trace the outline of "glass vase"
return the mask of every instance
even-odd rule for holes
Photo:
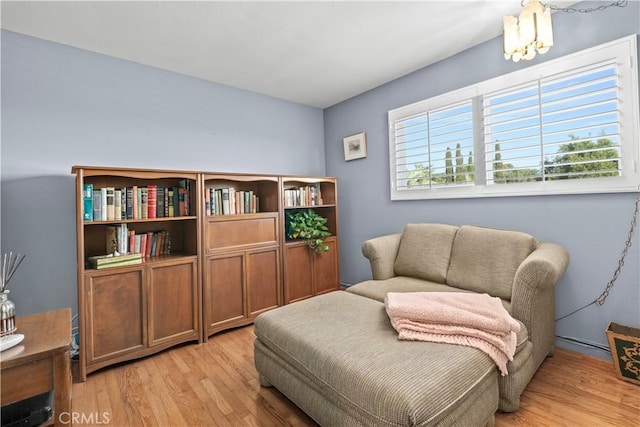
[[[0,311],[1,315],[0,332],[0,337],[7,335],[13,334],[16,330],[15,321],[15,307],[14,303],[10,300],[8,298],[9,291],[0,292]]]

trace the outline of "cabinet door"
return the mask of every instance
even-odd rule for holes
[[[181,261],[165,264],[154,265],[149,268],[148,286],[149,312],[148,332],[149,336],[149,346],[158,345],[166,343],[175,343],[198,338],[198,315],[196,277],[196,261],[192,260],[187,262]]]
[[[338,257],[337,244],[336,240],[327,239],[325,243],[329,247],[329,251],[321,254],[315,253],[313,255],[313,275],[314,293],[315,295],[339,289]]]
[[[144,279],[144,274],[142,269],[112,274],[107,273],[90,275],[85,281],[86,336],[79,338],[85,341],[85,348],[87,352],[87,365],[105,360],[116,358],[145,347],[147,339],[144,324],[146,316],[146,304],[143,287]]]
[[[210,333],[214,329],[220,330],[222,325],[246,317],[244,299],[244,252],[208,257],[205,262],[205,308],[206,324]]]
[[[286,253],[285,266],[285,303],[288,303],[313,296],[312,273],[312,255],[306,243],[290,245],[285,248]]]
[[[280,288],[279,249],[276,247],[250,251],[247,254],[247,279],[248,311],[250,317],[255,317],[261,312],[281,305]]]

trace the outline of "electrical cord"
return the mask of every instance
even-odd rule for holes
[[[78,317],[78,313],[72,317],[71,322],[72,326],[71,331],[70,356],[71,359],[75,360],[79,358],[79,337],[78,326],[73,327],[73,323]]]
[[[611,351],[608,346],[579,339],[572,337],[557,335],[556,334],[556,338],[573,343],[574,344],[584,347],[596,349],[607,353],[611,355]]]
[[[617,268],[615,270],[611,279],[607,284],[603,292],[593,301],[567,314],[555,319],[556,322],[564,319],[590,306],[595,304],[600,306],[604,304],[608,296],[624,265],[624,262],[629,250],[632,245],[632,238],[637,225],[640,208],[640,184],[638,187],[638,194],[635,203],[633,215],[625,244],[619,259]]]

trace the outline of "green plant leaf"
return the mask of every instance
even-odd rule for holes
[[[299,211],[292,213],[287,211],[287,216],[289,220],[289,224],[287,233],[287,237],[294,239],[300,238],[306,240],[309,247],[316,252],[321,253],[329,251],[328,245],[324,245],[324,239],[332,234],[325,225],[328,219],[320,215],[312,209],[308,209],[303,211]]]

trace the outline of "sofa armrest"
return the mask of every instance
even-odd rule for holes
[[[524,323],[529,331],[529,339],[534,345],[534,361],[539,362],[552,349],[555,342],[555,295],[554,286],[563,274],[569,263],[569,255],[565,248],[557,244],[541,242],[533,252],[525,259],[516,272],[513,285],[511,303],[512,316]]]
[[[370,239],[364,242],[362,246],[362,253],[369,261],[371,266],[372,276],[374,280],[384,280],[395,276],[394,269],[394,265],[397,255],[402,233],[398,233]]]

